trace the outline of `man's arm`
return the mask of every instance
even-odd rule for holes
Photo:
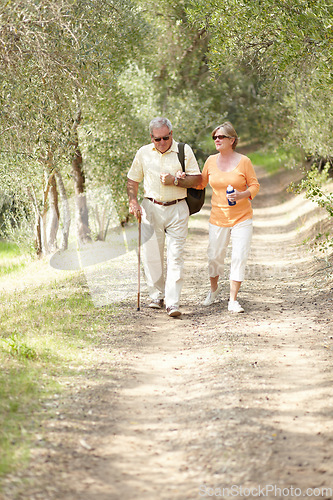
[[[202,181],[202,177],[200,173],[199,175],[188,175],[183,178],[178,179],[178,186],[182,187],[187,188],[198,186],[201,182]]]
[[[128,179],[127,184],[127,192],[129,200],[129,212],[135,215],[137,219],[138,217],[138,212],[142,213],[141,212],[141,208],[138,202],[137,197],[139,185],[139,183],[130,179]]]
[[[178,181],[178,186],[184,188],[188,188],[197,186],[201,183],[202,179],[202,178],[201,174],[197,175],[186,175],[181,171],[180,171],[174,176],[171,174],[161,174],[160,179],[161,177],[161,182],[165,185],[173,185],[176,178]]]

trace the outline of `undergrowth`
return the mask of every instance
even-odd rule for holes
[[[110,327],[110,316],[117,317],[117,310],[115,306],[96,309],[93,304],[83,274],[78,274],[65,281],[44,285],[34,289],[30,288],[13,294],[3,293],[1,297],[0,320],[1,324],[0,343],[0,477],[22,466],[29,457],[29,448],[39,428],[43,413],[43,405],[46,400],[51,399],[66,387],[61,381],[66,378],[75,384],[76,378],[82,374],[85,364],[94,359],[94,352],[102,336]]]
[[[278,171],[282,168],[288,168],[293,165],[292,162],[295,162],[296,155],[295,151],[287,151],[284,149],[280,148],[273,151],[260,149],[260,151],[249,152],[247,155],[251,160],[253,164],[263,167],[268,173],[272,175]]]
[[[26,252],[22,251],[19,246],[13,243],[4,241],[0,241],[0,277],[4,276],[19,270],[23,269],[26,265],[31,259],[31,255]]]

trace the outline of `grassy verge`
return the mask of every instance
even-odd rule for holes
[[[251,159],[253,164],[263,167],[269,174],[274,174],[282,168],[286,168],[291,166],[297,159],[297,151],[287,151],[283,149],[278,149],[274,151],[270,151],[260,150],[251,152],[246,155]]]
[[[0,241],[0,278],[11,273],[22,269],[31,259],[29,255],[21,250],[16,244],[9,242],[4,241]]]
[[[84,367],[93,356],[102,334],[108,330],[111,316],[117,316],[117,310],[112,306],[97,310],[92,303],[89,292],[85,284],[84,274],[78,274],[65,281],[52,283],[13,294],[3,293],[1,297],[0,321],[1,325],[0,346],[0,477],[20,467],[28,457],[31,440],[36,439],[44,402],[65,389],[62,382],[66,377],[75,383],[75,377],[79,376]]]

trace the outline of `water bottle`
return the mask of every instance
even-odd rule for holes
[[[234,186],[228,185],[226,192],[228,194],[235,192],[234,188],[232,187]],[[232,206],[236,205],[236,201],[230,201],[228,198],[228,203],[231,207]]]

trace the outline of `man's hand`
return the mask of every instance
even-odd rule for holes
[[[160,175],[160,179],[162,183],[162,184],[167,185],[172,185],[174,182],[175,177],[172,174],[168,173],[163,173]]]
[[[130,214],[134,214],[137,219],[142,215],[142,210],[137,200],[135,199],[133,199],[129,201],[129,210]]]
[[[202,178],[201,174],[197,175],[187,175],[183,172],[182,171],[178,171],[175,176],[172,175],[168,173],[161,173],[160,177],[162,184],[166,185],[170,185],[174,184],[175,177],[176,178],[177,178],[179,182],[177,186],[185,188],[194,187],[200,184],[202,179]]]
[[[176,177],[178,180],[183,179],[186,177],[186,173],[180,170],[175,174],[177,175],[173,176],[172,174],[167,173],[163,173],[160,175],[160,179],[163,185],[170,185],[174,184],[174,181]]]
[[[139,219],[139,217],[142,213],[142,210],[137,200],[137,195],[138,191],[139,183],[130,179],[128,179],[127,186],[127,191],[129,199],[129,210],[130,214],[134,214],[137,219]]]

